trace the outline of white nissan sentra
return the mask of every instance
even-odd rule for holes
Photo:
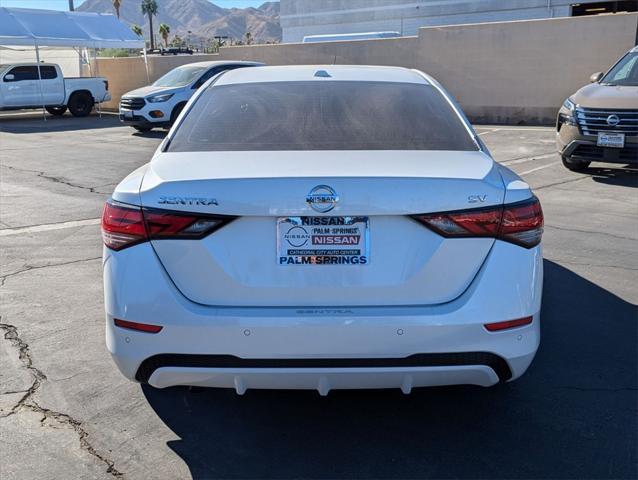
[[[457,384],[491,385],[516,379],[528,368],[539,346],[542,279],[541,238],[544,220],[539,202],[525,182],[493,159],[455,103],[434,79],[419,71],[392,67],[332,66],[293,66],[237,69],[211,79],[192,98],[150,162],[132,173],[116,188],[102,215],[107,346],[125,377],[160,388],[181,385],[234,388],[240,395],[248,389],[315,389],[325,396],[331,389],[399,388],[407,394],[414,387]]]

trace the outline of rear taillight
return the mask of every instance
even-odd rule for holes
[[[105,245],[114,250],[119,250],[148,240],[145,227],[141,208],[119,203],[110,200],[105,203],[102,218],[102,236]]]
[[[534,197],[523,202],[494,207],[460,211],[418,215],[412,217],[432,230],[445,237],[487,237],[496,238],[528,248],[534,247],[540,243],[543,230],[543,214],[538,198]]]
[[[145,209],[110,200],[105,203],[102,219],[102,233],[104,244],[114,250],[120,250],[149,240],[170,239],[200,239],[225,225],[237,217],[230,216],[207,215],[150,209]]]

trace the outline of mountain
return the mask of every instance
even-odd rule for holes
[[[276,42],[281,40],[281,28],[279,24],[279,1],[266,2],[258,8],[222,8],[207,0],[157,0],[158,15],[153,18],[156,42],[162,41],[157,31],[160,22],[168,24],[171,29],[169,40],[178,35],[194,45],[207,42],[216,36],[227,36],[236,40],[245,40],[245,33],[250,31],[254,43]],[[148,18],[141,13],[141,0],[121,0],[120,20],[129,25],[139,24],[143,29],[146,38],[148,38]],[[111,0],[87,0],[76,9],[80,11],[115,14]]]

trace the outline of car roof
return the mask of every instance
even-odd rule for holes
[[[242,83],[285,82],[314,81],[366,81],[428,84],[426,78],[417,71],[401,67],[373,66],[347,65],[302,65],[300,66],[264,66],[257,69],[239,69],[226,72],[215,82],[215,86]]]
[[[209,67],[229,65],[239,65],[256,66],[260,66],[264,65],[263,63],[250,61],[242,61],[236,60],[238,61],[207,61],[197,62],[180,65],[180,67],[187,66]]]
[[[39,64],[38,63],[34,61],[32,62],[17,62],[13,63],[9,62],[1,65],[3,66],[1,67],[5,67],[26,66],[36,66]],[[40,62],[40,66],[56,66],[58,65],[54,63]]]

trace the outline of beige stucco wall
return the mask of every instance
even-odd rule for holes
[[[299,64],[355,64],[394,65],[421,69],[438,79],[456,98],[473,121],[503,123],[551,123],[559,106],[566,97],[587,82],[591,73],[606,69],[635,44],[638,13],[595,16],[421,28],[418,36],[393,39],[305,44],[260,45],[222,48],[219,55],[202,56],[148,57],[152,80],[177,65],[202,59],[239,60],[256,60],[272,65]],[[98,59],[100,73],[108,77],[114,99],[107,107],[116,107],[120,94],[146,84],[142,58],[119,59]]]

